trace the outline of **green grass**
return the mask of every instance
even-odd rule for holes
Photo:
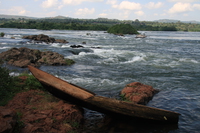
[[[13,133],[19,133],[20,131],[25,125],[23,121],[21,121],[21,118],[23,114],[21,112],[17,112],[17,117],[16,115],[17,118],[16,125],[13,131]]]

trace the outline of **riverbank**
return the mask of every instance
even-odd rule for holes
[[[82,123],[84,118],[83,113],[83,109],[77,106],[61,100],[53,96],[45,90],[35,78],[31,75],[23,73],[18,76],[13,76],[15,77],[9,75],[9,70],[0,66],[0,72],[2,77],[1,80],[1,84],[4,85],[0,87],[1,91],[0,92],[1,99],[0,106],[0,120],[1,118],[0,125],[0,132],[42,132],[64,132],[62,133],[69,132],[80,132],[82,129]]]

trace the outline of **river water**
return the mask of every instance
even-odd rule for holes
[[[169,110],[177,112],[181,114],[177,128],[173,129],[164,130],[164,132],[180,133],[199,132],[200,130],[200,32],[174,32],[146,31],[147,38],[141,39],[137,38],[133,35],[118,36],[106,33],[103,31],[82,31],[54,30],[48,31],[29,29],[7,29],[1,28],[0,31],[5,33],[5,37],[0,38],[0,52],[6,51],[11,48],[16,47],[18,48],[23,47],[45,51],[54,51],[65,56],[67,58],[73,59],[76,63],[71,66],[41,66],[40,69],[57,76],[69,82],[77,85],[94,92],[102,96],[118,98],[119,92],[124,88],[126,84],[133,82],[140,82],[144,84],[150,85],[154,88],[160,90],[148,104],[147,106],[155,107]],[[55,43],[51,44],[27,42],[29,40],[22,39],[22,36],[27,35],[36,35],[39,34],[45,34],[58,39],[65,39],[70,43],[64,44]],[[100,116],[97,112],[88,111],[88,116]],[[81,45],[85,48],[72,49],[69,45]],[[144,132],[157,132],[157,127],[156,127]],[[11,37],[15,37],[15,39],[11,39]],[[82,42],[86,42],[86,44],[82,44]],[[139,130],[135,132],[141,132]]]

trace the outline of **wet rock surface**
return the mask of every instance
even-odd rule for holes
[[[83,120],[83,109],[75,105],[70,104],[58,99],[57,99],[46,92],[45,92],[38,90],[30,90],[30,91],[19,93],[6,105],[6,109],[7,108],[11,110],[15,110],[17,113],[19,119],[20,117],[21,128],[19,132],[26,133],[45,132],[58,133],[64,133],[72,131],[78,131]]]
[[[131,101],[134,103],[146,105],[153,97],[155,94],[159,92],[156,88],[155,90],[152,86],[141,84],[143,83],[136,82],[132,82],[134,83],[131,83],[127,85],[126,86],[120,93],[126,100]]]
[[[13,48],[7,51],[0,53],[0,59],[2,59],[8,63],[10,65],[11,65],[23,68],[27,67],[29,65],[35,66],[37,67],[44,64],[45,65],[70,65],[69,63],[73,64],[74,62],[73,60],[69,59],[65,59],[64,56],[57,53],[56,52],[48,51],[43,52],[36,49],[29,49],[25,47],[21,47],[23,48]]]

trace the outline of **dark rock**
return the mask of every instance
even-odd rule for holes
[[[40,42],[51,43],[56,43],[54,42],[59,43],[69,43],[65,40],[61,39],[57,39],[57,40],[54,38],[52,38],[46,35],[42,34],[38,35],[35,35],[23,36],[23,39],[28,39],[38,42],[36,41]]]
[[[86,44],[86,42],[82,42],[82,44]]]
[[[132,82],[134,83],[131,83],[127,85],[126,86],[121,92],[121,95],[126,99],[133,102],[134,103],[140,104],[144,104],[144,105],[148,103],[153,97],[157,92],[158,94],[158,90],[154,89],[152,86],[141,84],[143,83],[136,82]]]
[[[101,47],[90,47],[96,49],[101,49]]]
[[[16,116],[16,112],[14,110],[1,106],[0,107],[0,133],[12,133],[12,131],[13,131],[16,124],[16,118],[17,118]]]
[[[55,52],[48,51],[42,52],[38,50],[34,49],[30,49],[23,47],[21,48],[13,48],[7,51],[0,53],[0,58],[6,61],[10,65],[12,65],[23,68],[28,66],[29,65],[35,66],[39,66],[43,64],[48,65],[71,65],[67,63],[69,62],[73,63],[73,60],[67,59],[64,58],[64,56],[59,54]]]
[[[83,46],[81,45],[72,45],[69,47],[76,48],[83,48]]]

